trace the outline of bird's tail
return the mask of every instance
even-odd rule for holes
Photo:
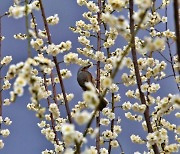
[[[104,107],[105,108],[107,106],[108,102],[106,99],[99,94],[99,98],[100,102],[98,107],[99,111],[102,111]]]

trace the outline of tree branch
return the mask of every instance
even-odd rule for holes
[[[53,57],[53,61],[54,61],[57,73],[60,83],[60,85],[63,95],[65,103],[65,106],[69,122],[72,123],[72,119],[69,107],[68,101],[66,96],[64,84],[62,78],[60,71],[60,65],[59,67],[57,59],[54,55]],[[46,31],[48,39],[49,44],[53,43],[52,42],[52,41],[48,25],[45,14],[44,8],[42,2],[42,0],[39,0],[40,4],[41,11],[44,23],[44,24]]]
[[[31,49],[30,40],[29,27],[29,23],[28,10],[28,0],[25,0],[25,18],[26,28],[26,32],[28,44],[28,48],[27,49],[28,53],[28,57],[32,57]]]
[[[133,0],[129,0],[129,4],[130,20],[130,25],[131,39],[132,37],[131,42],[131,50],[133,61],[135,72],[137,83],[138,88],[139,90],[141,103],[146,105],[146,109],[144,113],[145,120],[147,125],[148,131],[148,133],[152,133],[153,131],[152,126],[150,120],[149,112],[149,108],[146,104],[146,102],[144,94],[141,90],[142,81],[141,80],[139,69],[137,61],[137,58],[135,44],[135,34],[134,27],[133,10],[134,10],[133,7],[133,2],[134,4]],[[157,146],[157,144],[153,144],[155,145],[152,145],[153,150],[155,154],[159,154],[159,150]]]
[[[100,28],[100,29],[97,34],[97,50],[100,51],[101,51],[101,0],[98,0],[99,13],[98,11],[97,16],[98,24]],[[99,130],[96,136],[96,145],[97,153],[101,153],[100,152],[100,110],[96,119],[96,127],[99,128]],[[96,86],[100,93],[100,61],[97,61],[97,76],[96,81],[97,79],[97,84]]]
[[[178,57],[179,63],[180,61],[180,28],[179,13],[179,4],[178,0],[174,0],[173,7],[174,5],[174,18],[175,26],[176,40],[176,45]],[[180,74],[180,69],[179,72]]]

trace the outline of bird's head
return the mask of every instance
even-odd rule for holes
[[[92,64],[88,64],[79,68],[79,71],[84,71],[88,69],[91,65]]]

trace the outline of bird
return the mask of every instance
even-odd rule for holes
[[[78,83],[83,90],[84,91],[85,91],[89,90],[86,85],[85,83],[87,82],[91,82],[95,87],[95,81],[92,75],[88,70],[88,68],[92,65],[90,64],[80,67],[77,73],[77,79]],[[98,110],[102,111],[104,107],[105,108],[106,107],[108,103],[107,100],[106,100],[102,97],[98,91],[97,89],[96,91],[100,100],[100,103],[98,107]]]

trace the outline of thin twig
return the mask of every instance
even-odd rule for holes
[[[173,73],[175,81],[176,81],[176,75],[173,64],[174,64],[173,57],[170,44],[169,42],[169,38],[166,38],[167,41],[166,42],[168,46],[168,48],[171,64],[170,62]],[[167,11],[167,6],[166,4],[165,13],[166,18],[167,17],[167,13],[168,9]],[[177,89],[180,91],[180,88],[178,83],[176,82]],[[168,28],[168,27],[167,23],[166,21],[165,26],[166,32]],[[179,45],[179,47],[180,47],[180,46]]]
[[[63,95],[64,100],[65,102],[65,106],[68,118],[69,122],[72,123],[72,119],[70,110],[67,98],[66,96],[64,84],[62,78],[60,71],[60,66],[59,65],[56,57],[53,57],[53,60],[55,64],[58,77],[60,82],[61,88]]]
[[[33,11],[31,14],[33,25],[34,23],[34,29],[36,36],[37,37],[38,37],[38,33],[37,26],[34,14],[33,15]]]
[[[174,77],[174,75],[170,75],[166,76],[160,79],[157,79],[157,81],[160,81],[166,79],[170,77]]]
[[[158,52],[167,62],[172,63],[172,62],[165,57],[161,52]]]
[[[125,153],[119,140],[117,140],[117,141],[119,145],[121,150],[121,154],[125,154]]]
[[[50,74],[52,86],[53,95],[53,99],[56,105],[58,106],[57,99],[56,86],[56,84],[54,82],[54,76],[52,70],[51,72],[51,76]]]
[[[112,112],[113,114],[115,109],[114,106],[114,93],[112,93]],[[108,150],[108,153],[110,154],[111,152],[112,147],[111,144],[112,139],[110,139]],[[111,122],[111,131],[113,134],[114,128],[114,118]]]
[[[26,32],[28,44],[27,53],[28,51],[28,57],[32,57],[31,49],[30,40],[29,27],[29,22],[28,9],[28,0],[25,0],[25,18],[26,28]]]
[[[109,48],[110,47],[106,48],[107,54],[108,59],[110,57],[110,53]],[[106,32],[107,28],[107,24],[103,22],[104,31]],[[108,37],[106,35],[105,42],[106,42]],[[104,12],[104,11],[105,10],[101,11]],[[105,5],[104,3],[103,5]]]
[[[53,115],[50,111],[51,124],[53,131],[55,135],[54,141],[55,141],[57,145],[59,144],[57,136],[57,133],[55,129],[55,124],[53,116]],[[47,75],[43,74],[44,80],[44,86],[46,91],[48,92],[47,81],[46,80],[46,76]],[[48,95],[47,99],[48,105],[48,109],[50,105],[50,100]]]

